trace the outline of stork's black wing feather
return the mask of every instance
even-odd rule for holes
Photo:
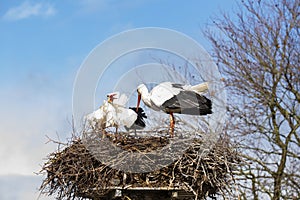
[[[138,108],[138,112],[136,109],[136,107],[129,107],[129,109],[131,109],[137,113],[137,118],[134,124],[130,127],[128,128],[131,129],[142,129],[146,127],[145,120],[143,119],[147,118],[147,117],[144,111],[141,107]]]
[[[170,84],[172,85],[172,87],[176,88],[183,89],[184,84],[183,86],[183,84],[175,83]]]
[[[181,91],[178,95],[174,95],[171,99],[167,100],[162,106],[164,111],[168,113],[179,113],[193,115],[204,115],[211,114],[212,112],[212,104],[211,100],[204,96],[199,94],[192,91]]]

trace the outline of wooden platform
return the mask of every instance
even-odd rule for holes
[[[195,199],[195,195],[191,192],[187,192],[184,190],[179,188],[159,187],[155,188],[149,187],[129,187],[125,188],[117,187],[113,187],[111,188],[107,188],[107,193],[104,195],[90,197],[92,196],[81,196],[86,198],[90,198],[94,200],[119,200],[123,199],[132,200],[193,200]]]

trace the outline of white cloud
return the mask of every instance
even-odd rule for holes
[[[0,167],[0,175],[16,174],[29,175],[39,171],[43,162],[43,158],[48,154],[56,149],[56,145],[52,144],[45,144],[47,141],[46,135],[54,139],[57,138],[56,133],[60,135],[60,139],[64,141],[64,139],[69,133],[71,126],[68,122],[68,119],[71,115],[71,99],[68,94],[72,90],[70,80],[63,80],[45,75],[38,75],[34,74],[25,80],[17,80],[16,86],[12,83],[8,86],[0,86],[2,97],[0,100],[0,108],[1,112],[0,119],[1,123],[0,130],[0,160],[2,161]]]
[[[25,1],[20,5],[16,7],[11,8],[4,14],[3,19],[8,20],[13,20],[11,21],[19,20],[35,16],[42,16],[46,17],[49,16],[53,16],[56,12],[55,8],[51,5],[47,3],[35,3],[35,4]]]
[[[8,175],[4,176],[0,175],[0,199],[5,200],[34,200],[32,199],[39,200],[51,200],[55,199],[54,196],[48,196],[40,195],[38,189],[40,186],[42,182],[42,177],[40,176],[32,176],[12,175]]]

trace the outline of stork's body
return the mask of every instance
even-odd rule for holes
[[[211,100],[201,94],[208,90],[208,85],[206,82],[193,86],[174,83],[168,82],[163,82],[154,87],[149,93],[147,87],[143,84],[139,85],[137,89],[138,95],[138,100],[137,109],[139,106],[141,98],[145,105],[157,111],[161,110],[170,115],[170,133],[172,137],[174,133],[175,120],[173,113],[185,114],[192,115],[206,115],[212,113],[212,104]]]
[[[136,108],[126,108],[125,105],[127,101],[127,97],[124,94],[120,96],[118,92],[107,95],[107,101],[104,101],[102,105],[99,109],[88,115],[87,114],[87,119],[92,126],[96,126],[99,128],[104,129],[110,127],[115,127],[117,133],[119,126],[123,126],[127,129],[133,129],[144,128],[145,126],[144,118],[147,118],[142,108],[139,108],[136,113]]]
[[[87,121],[88,121],[91,126],[96,128],[103,129],[110,127],[114,127],[118,128],[120,124],[118,119],[117,121],[117,114],[114,107],[108,101],[104,101],[100,108],[86,116]]]

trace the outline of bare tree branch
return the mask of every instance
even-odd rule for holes
[[[244,0],[236,13],[236,18],[231,18],[225,14],[219,19],[213,21],[218,30],[218,35],[209,29],[205,33],[213,46],[213,55],[225,77],[229,96],[228,114],[230,118],[230,124],[228,128],[228,133],[236,144],[245,160],[245,164],[241,166],[239,171],[236,175],[240,177],[238,183],[241,189],[241,197],[245,199],[263,199],[268,198],[273,200],[286,199],[295,199],[299,197],[300,167],[299,155],[300,139],[300,81],[299,77],[300,71],[300,36],[300,0],[285,0],[281,1],[269,0],[254,1],[250,0]]]

